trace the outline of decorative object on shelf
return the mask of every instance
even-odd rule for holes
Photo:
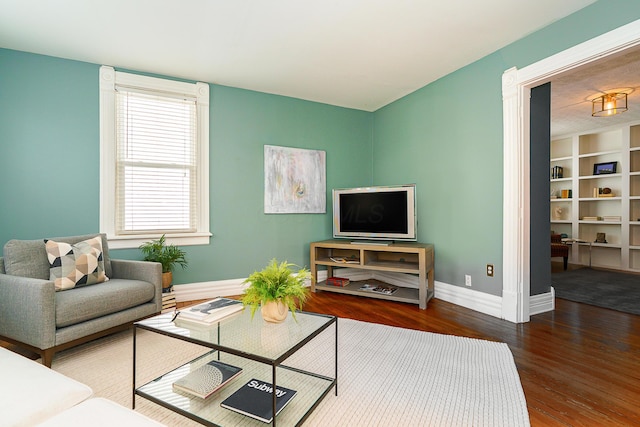
[[[553,213],[553,219],[557,220],[561,220],[562,219],[562,215],[564,211],[563,208],[559,207],[555,207]]]
[[[617,161],[612,161],[614,162],[595,163],[593,169],[593,175],[612,174],[616,173],[617,165]]]
[[[172,276],[173,270],[176,264],[180,265],[184,270],[188,263],[185,258],[186,254],[181,249],[174,245],[166,245],[166,239],[164,234],[159,239],[144,243],[139,248],[144,256],[143,261],[157,262],[161,264],[163,273],[162,282],[163,293],[171,290]]]
[[[326,283],[328,285],[334,286],[343,287],[347,286],[350,282],[351,281],[347,278],[335,277],[336,276],[327,278]]]
[[[613,92],[602,95],[596,98],[592,99],[592,117],[603,117],[610,116],[622,113],[628,110],[627,97],[627,93],[621,92]]]
[[[594,187],[593,190],[593,197],[596,198],[600,198],[605,197],[603,198],[610,197],[614,197],[614,195],[611,189],[607,187],[602,188],[600,187]]]
[[[310,272],[304,268],[299,268],[296,274],[290,269],[296,265],[284,261],[280,263],[274,258],[263,270],[252,273],[244,283],[250,285],[245,289],[242,299],[242,303],[251,307],[252,318],[259,306],[262,306],[261,313],[265,321],[276,323],[284,321],[289,310],[295,320],[295,312],[306,300],[309,294],[309,289],[305,286],[306,280],[310,278]]]
[[[594,243],[607,243],[606,238],[606,233],[604,233],[598,232],[600,233],[596,233],[596,239]]]
[[[554,166],[551,171],[551,177],[552,179],[556,179],[563,178],[563,168],[560,166]]]

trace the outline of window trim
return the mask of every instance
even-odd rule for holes
[[[188,83],[116,71],[111,66],[101,66],[99,74],[100,92],[100,230],[107,235],[109,247],[113,249],[126,248],[136,248],[143,243],[161,237],[159,233],[116,235],[115,217],[116,195],[116,161],[115,92],[116,86],[127,86],[143,88],[148,90],[197,98],[197,114],[198,128],[197,135],[198,153],[198,210],[197,231],[167,234],[168,243],[179,245],[200,245],[209,244],[211,235],[209,227],[209,85],[205,83]]]

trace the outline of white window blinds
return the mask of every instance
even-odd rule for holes
[[[116,234],[136,234],[152,232],[191,232],[197,230],[197,164],[197,108],[195,99],[187,99],[116,87]]]

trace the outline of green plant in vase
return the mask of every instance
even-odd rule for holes
[[[159,239],[144,243],[139,248],[144,256],[143,261],[157,262],[162,265],[163,279],[163,291],[170,289],[172,281],[172,273],[176,265],[180,265],[184,270],[188,263],[185,257],[186,253],[178,247],[172,244],[166,246],[166,239],[164,234]]]
[[[263,270],[252,273],[243,284],[250,284],[245,290],[242,299],[243,305],[251,307],[252,318],[259,306],[263,317],[267,321],[275,323],[283,322],[290,310],[294,319],[296,310],[303,305],[309,295],[309,289],[305,286],[306,280],[310,278],[310,272],[304,268],[300,268],[296,273],[290,268],[296,266],[286,261],[280,263],[274,258]]]

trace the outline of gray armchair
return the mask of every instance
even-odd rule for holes
[[[0,339],[24,347],[41,355],[43,364],[50,367],[56,352],[129,327],[132,322],[160,312],[162,297],[162,273],[161,264],[151,262],[110,259],[106,235],[95,234],[51,239],[73,245],[101,236],[104,271],[109,280],[99,283],[78,285],[70,289],[56,291],[56,286],[50,278],[50,265],[44,240],[10,240],[3,249],[4,258],[0,258]]]

